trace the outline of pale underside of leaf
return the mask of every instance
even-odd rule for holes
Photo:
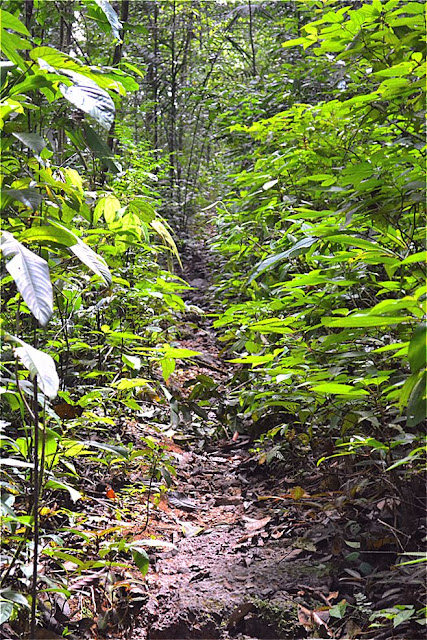
[[[92,271],[103,279],[107,284],[111,284],[112,280],[111,272],[103,259],[87,245],[82,241],[79,238],[77,244],[71,246],[69,249],[77,257]]]
[[[8,232],[3,232],[1,238],[1,248],[5,257],[14,256],[6,265],[7,270],[14,280],[16,285],[24,300],[35,317],[42,326],[45,326],[49,320],[53,312],[53,294],[49,271],[48,264],[45,260],[28,249],[20,243]]]
[[[52,399],[56,397],[59,389],[59,378],[56,369],[55,363],[53,359],[50,355],[31,346],[19,339],[20,347],[15,348],[15,354],[30,373],[31,379],[37,376],[37,382],[42,392],[48,397]]]
[[[109,129],[114,121],[115,109],[114,102],[107,92],[98,86],[95,82],[81,74],[69,70],[61,69],[61,73],[70,77],[74,84],[68,87],[64,84],[60,84],[60,90],[64,97],[77,107],[94,118],[103,128]]]

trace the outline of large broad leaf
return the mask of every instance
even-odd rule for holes
[[[104,259],[100,256],[92,249],[87,245],[76,235],[71,231],[57,221],[49,218],[49,222],[55,227],[65,232],[74,239],[74,243],[67,248],[77,257],[93,272],[101,277],[107,284],[111,284],[112,280],[111,273]]]
[[[104,259],[100,256],[82,241],[79,238],[77,244],[73,245],[69,248],[90,270],[101,277],[107,284],[111,284],[112,278],[111,273]]]
[[[114,159],[114,155],[112,151],[105,141],[99,136],[95,130],[86,123],[83,123],[85,136],[88,146],[97,158],[101,159],[104,165],[115,174],[119,173],[122,169],[121,165]]]
[[[15,354],[30,373],[31,379],[37,376],[38,385],[43,393],[48,397],[52,399],[56,397],[59,389],[59,380],[54,360],[50,355],[35,348],[19,339],[14,339],[22,346],[15,348]]]
[[[270,256],[259,263],[247,282],[249,283],[256,279],[260,274],[286,259],[296,257],[310,248],[318,239],[317,237],[309,236],[299,241],[289,249],[276,255]]]
[[[4,623],[9,619],[12,614],[14,607],[14,605],[10,602],[6,600],[0,600],[0,625]]]
[[[425,367],[426,365],[427,327],[427,323],[422,321],[415,330],[410,341],[408,351],[408,357],[412,373],[414,373]]]
[[[127,459],[129,458],[129,450],[125,447],[103,443],[96,441],[88,440],[81,443],[90,448],[97,448],[114,454],[122,458]]]
[[[113,34],[116,39],[121,41],[120,32],[122,25],[118,18],[117,14],[111,5],[108,0],[95,0],[96,3],[101,9],[107,18],[107,19],[110,24]]]
[[[27,49],[31,49],[31,44],[16,34],[9,31],[11,29],[21,34],[28,36],[30,35],[26,27],[14,15],[2,9],[0,11],[0,23],[1,27],[0,34],[0,48],[6,58],[16,64],[20,69],[25,70],[26,68],[26,64],[23,58],[18,54],[18,50]]]
[[[412,316],[388,316],[354,314],[341,318],[332,318],[326,317],[321,319],[321,323],[329,327],[352,328],[375,327],[390,326],[415,320]]]
[[[23,145],[29,148],[33,151],[38,155],[42,152],[47,143],[42,137],[35,133],[25,132],[13,132],[12,135],[18,139]]]
[[[337,395],[351,395],[352,397],[370,395],[366,390],[356,388],[350,385],[338,383],[334,383],[324,383],[312,386],[312,390],[317,393],[321,394],[330,395],[328,394]]]
[[[48,265],[46,261],[25,247],[13,237],[12,233],[6,232],[2,232],[0,239],[0,248],[5,257],[13,257],[6,265],[6,268],[14,280],[18,289],[29,308],[35,317],[42,326],[45,326],[49,320],[53,312],[53,294]]]
[[[159,219],[155,219],[150,222],[150,226],[158,233],[164,242],[169,247],[176,257],[181,267],[182,265],[178,251],[175,243],[170,233],[166,227]]]
[[[74,234],[68,232],[64,229],[56,228],[51,226],[44,225],[37,227],[32,227],[23,232],[20,236],[20,240],[27,240],[33,242],[39,242],[45,244],[51,244],[60,245],[68,247],[72,246],[75,242],[75,238]]]
[[[29,32],[25,25],[14,15],[2,9],[0,11],[0,16],[2,28],[7,29],[11,29],[26,36],[30,36]]]
[[[412,390],[409,400],[407,410],[407,423],[408,427],[412,427],[416,426],[425,420],[427,415],[426,389],[427,381],[427,373],[425,370]]]
[[[109,228],[120,216],[119,212],[122,207],[120,201],[113,195],[111,194],[100,199],[95,207],[93,219],[94,224],[96,224],[101,216],[102,214]]]
[[[105,129],[109,129],[113,123],[115,112],[114,102],[107,92],[101,88],[92,80],[77,72],[63,69],[60,71],[72,79],[73,85],[67,87],[64,83],[60,84],[60,90],[64,97],[77,107],[92,117]]]
[[[152,206],[145,200],[141,197],[136,197],[129,203],[128,208],[131,212],[136,214],[143,222],[148,223],[152,222],[156,218],[156,213]]]
[[[46,489],[57,490],[67,490],[73,502],[76,502],[82,498],[82,494],[80,492],[70,485],[57,480],[51,479],[46,484]]]
[[[39,207],[43,200],[41,195],[35,188],[26,188],[24,189],[3,189],[1,192],[1,208],[3,208],[15,200],[20,202],[30,209],[35,210]]]

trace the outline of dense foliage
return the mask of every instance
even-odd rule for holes
[[[179,251],[197,226],[214,226],[212,248],[222,265],[216,272],[218,313],[214,324],[231,360],[241,365],[235,376],[235,390],[223,402],[217,418],[255,434],[257,460],[278,465],[286,458],[315,459],[324,474],[338,474],[340,483],[372,500],[379,486],[390,488],[400,552],[418,555],[425,530],[419,526],[425,476],[426,363],[425,282],[425,19],[423,3],[403,0],[275,2],[224,2],[68,0],[56,2],[7,0],[1,10],[0,66],[2,314],[2,559],[0,624],[11,619],[32,636],[51,592],[70,598],[70,581],[101,567],[127,567],[131,557],[144,575],[149,561],[141,542],[122,538],[88,539],[75,551],[80,505],[85,496],[80,480],[102,464],[107,470],[143,468],[145,480],[136,491],[165,490],[174,471],[154,430],[129,437],[119,419],[141,417],[153,403],[165,428],[178,422],[177,400],[166,385],[178,360],[198,355],[177,345],[180,317],[190,309],[180,295],[188,286],[181,278]],[[423,602],[419,593],[386,619],[416,616]],[[49,572],[39,575],[40,558],[48,557]],[[26,628],[26,609],[31,609],[30,628]]]

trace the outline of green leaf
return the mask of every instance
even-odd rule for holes
[[[175,242],[172,237],[169,231],[163,223],[163,222],[158,219],[155,219],[150,222],[150,226],[158,233],[163,240],[165,244],[170,248],[176,257],[181,267],[182,267],[181,259],[180,258]]]
[[[69,247],[69,250],[85,264],[90,270],[103,279],[106,284],[111,284],[112,280],[112,275],[104,259],[100,256],[81,240],[77,237],[78,243]]]
[[[103,279],[106,284],[111,284],[112,280],[112,275],[104,259],[100,256],[77,236],[71,231],[57,221],[49,218],[49,222],[54,226],[70,235],[74,240],[74,244],[68,246],[68,249],[86,265],[90,270]]]
[[[52,399],[56,397],[59,390],[59,380],[54,360],[50,355],[37,349],[17,338],[13,339],[22,346],[15,348],[15,354],[30,373],[31,380],[37,375],[38,385],[44,394],[48,397]]]
[[[294,258],[309,249],[318,239],[317,237],[309,236],[304,238],[296,243],[289,249],[276,255],[270,256],[259,263],[247,282],[250,283],[257,278],[260,274],[288,258]]]
[[[58,244],[64,246],[69,247],[75,244],[75,236],[66,230],[49,226],[41,226],[39,227],[32,227],[23,232],[20,237],[21,240],[26,240],[31,242],[48,243]]]
[[[9,601],[29,608],[29,603],[27,598],[21,593],[14,591],[9,588],[5,588],[0,591],[0,599]]]
[[[1,208],[5,207],[13,200],[20,202],[30,209],[34,210],[38,209],[43,200],[42,196],[35,188],[27,188],[25,189],[3,189],[1,192]]]
[[[81,442],[85,446],[89,448],[95,448],[103,450],[114,454],[122,458],[127,459],[129,458],[129,450],[125,447],[120,446],[112,445],[91,440]]]
[[[412,263],[421,262],[425,263],[427,259],[427,251],[421,251],[416,253],[409,256],[400,262],[401,265],[412,264]]]
[[[165,381],[167,382],[170,376],[174,371],[176,366],[176,362],[173,358],[165,357],[160,360],[160,363],[162,371],[162,375]]]
[[[111,194],[100,199],[97,204],[94,211],[94,223],[96,224],[101,216],[102,214],[106,222],[109,227],[116,221],[118,215],[117,213],[121,208],[121,202],[113,195]]]
[[[25,25],[14,15],[2,9],[0,11],[0,23],[4,29],[11,29],[26,36],[30,36],[29,32]]]
[[[317,385],[311,387],[315,393],[325,394],[344,395],[360,396],[369,395],[369,392],[363,389],[358,389],[350,385],[343,384],[337,383],[325,383]]]
[[[408,427],[412,427],[416,426],[426,419],[427,415],[426,389],[427,385],[427,373],[425,370],[424,372],[412,390],[409,400],[407,410],[407,423]]]
[[[114,154],[108,145],[87,122],[83,122],[83,128],[87,144],[96,157],[102,160],[104,165],[115,174],[119,173],[121,170],[121,166],[114,158]]]
[[[393,619],[393,627],[395,628],[402,623],[408,620],[413,616],[415,612],[414,608],[409,608],[399,612]]]
[[[26,71],[27,67],[27,64],[23,58],[18,52],[18,50],[26,50],[31,49],[31,44],[15,34],[11,33],[2,28],[0,30],[0,48],[6,58],[15,64],[21,71]]]
[[[380,253],[385,253],[392,254],[389,251],[375,243],[356,236],[351,236],[342,234],[334,234],[330,235],[324,236],[324,239],[330,242],[335,242],[347,246],[351,246],[368,249],[369,250],[376,249]]]
[[[42,151],[46,147],[47,143],[42,137],[35,133],[25,132],[13,132],[12,135],[18,139],[23,145],[29,148],[33,151],[39,156]]]
[[[149,568],[149,558],[146,552],[142,549],[135,549],[135,547],[132,551],[132,555],[135,563],[144,577],[147,573]]]
[[[411,316],[376,316],[357,314],[353,314],[346,317],[333,319],[328,317],[320,319],[323,324],[329,327],[354,328],[391,326],[405,322],[409,322],[415,319]]]
[[[170,358],[189,358],[202,355],[197,351],[189,349],[183,348],[179,348],[168,346],[162,348],[163,354],[164,352],[165,357]]]
[[[76,502],[82,498],[82,494],[79,491],[67,484],[56,480],[49,480],[46,484],[46,489],[57,490],[64,490],[68,492],[73,502]]]
[[[416,328],[409,343],[408,352],[408,357],[412,373],[416,373],[422,368],[426,366],[427,332],[427,323],[422,321]]]
[[[140,358],[135,356],[124,354],[123,353],[122,358],[123,363],[132,369],[137,371],[141,368],[142,364]]]
[[[6,268],[14,280],[16,285],[24,300],[35,317],[43,327],[49,320],[53,312],[53,294],[48,265],[46,261],[25,247],[14,238],[9,232],[3,231],[0,237],[0,248],[5,257],[14,257],[6,263]]]
[[[141,198],[135,198],[129,203],[128,208],[131,212],[137,215],[144,222],[148,224],[152,222],[156,217],[156,213],[152,206],[145,200]]]

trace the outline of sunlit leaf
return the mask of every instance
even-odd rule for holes
[[[94,118],[103,128],[109,130],[114,121],[115,109],[114,103],[112,99],[106,91],[98,86],[95,81],[79,73],[69,70],[62,70],[74,83],[70,86],[60,83],[60,88],[62,95],[75,106]]]
[[[117,40],[121,41],[120,34],[120,30],[122,29],[122,25],[115,11],[108,0],[95,0],[96,3],[101,9],[107,18],[108,22],[109,22],[114,36]]]
[[[321,384],[312,386],[313,391],[320,394],[348,395],[359,395],[361,396],[366,395],[370,393],[363,389],[359,389],[349,385],[337,383],[325,383]]]
[[[135,549],[135,547],[132,551],[132,555],[135,563],[143,576],[147,574],[149,567],[149,558],[146,552],[142,549]]]

